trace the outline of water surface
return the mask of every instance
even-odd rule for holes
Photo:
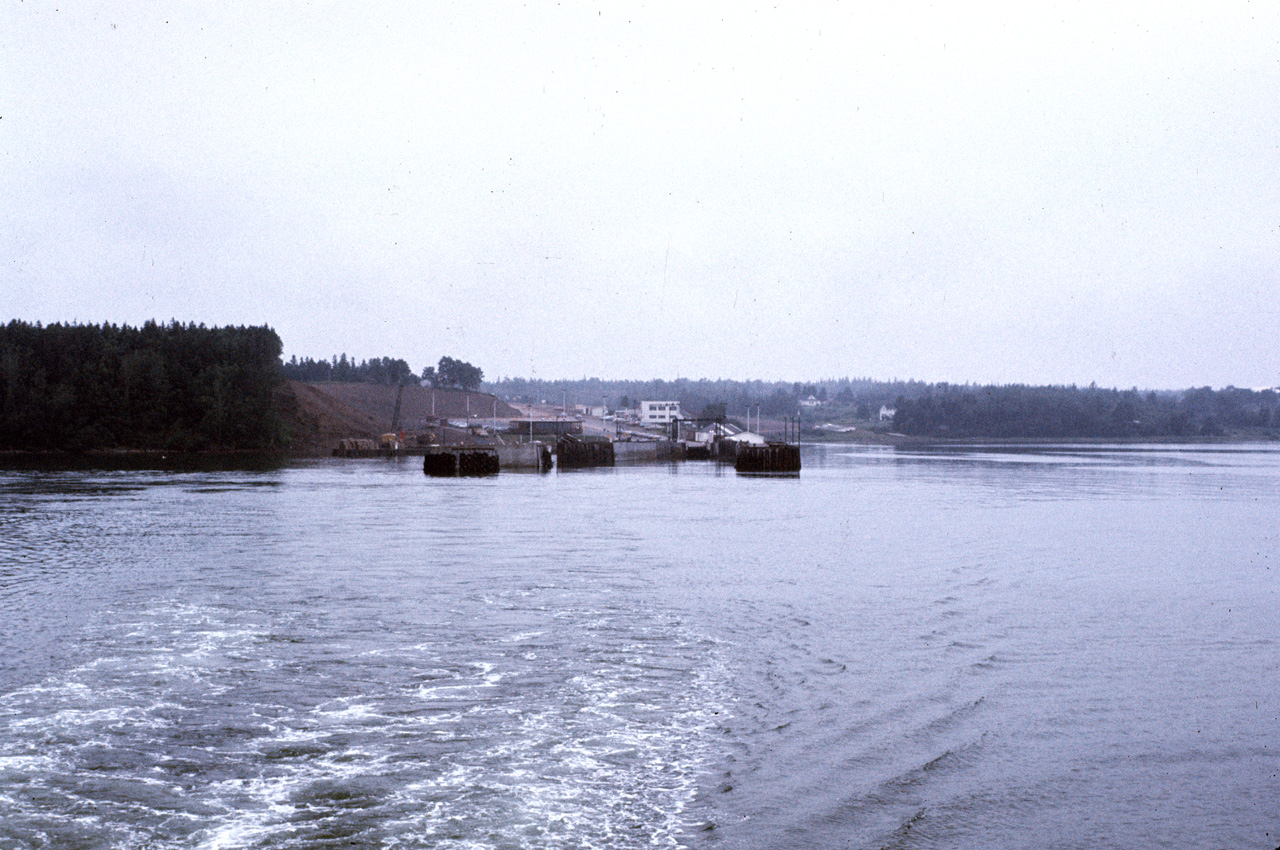
[[[312,461],[251,471],[15,471],[0,477],[0,848],[641,847],[741,848],[1030,847],[1277,847],[1280,732],[1276,558],[1280,452],[1266,446],[970,448],[927,452],[809,446],[800,478],[752,478],[699,462],[458,481],[428,479],[412,461]]]

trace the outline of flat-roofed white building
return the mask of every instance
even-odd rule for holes
[[[673,421],[683,418],[678,401],[640,401],[640,420],[642,424],[668,424]]]

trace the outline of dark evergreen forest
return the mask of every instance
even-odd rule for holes
[[[300,360],[295,356],[283,363],[282,374],[284,378],[306,382],[373,383],[391,385],[406,383],[414,378],[414,373],[405,360],[386,357],[358,361],[343,354],[328,360],[305,357]]]
[[[425,367],[419,380],[405,360],[386,357],[358,361],[343,354],[326,361],[305,357],[300,360],[295,356],[283,363],[282,373],[285,378],[310,383],[372,383],[390,385],[424,382],[432,387],[476,390],[483,380],[483,371],[469,363],[446,356],[441,358],[437,367]]]
[[[270,327],[209,327],[193,324],[148,322],[139,328],[109,324],[31,324],[16,320],[0,327],[0,449],[41,450],[148,449],[186,450],[280,448],[289,441],[275,398],[280,382],[281,339]]]

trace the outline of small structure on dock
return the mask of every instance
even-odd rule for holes
[[[583,433],[583,424],[581,420],[566,418],[554,419],[510,419],[506,433],[520,439],[537,440],[541,439],[554,440],[567,435],[579,435]]]
[[[424,474],[435,477],[469,477],[490,475],[498,473],[500,468],[498,451],[493,446],[441,446],[430,448],[424,456]]]

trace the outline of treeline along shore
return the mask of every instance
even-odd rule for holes
[[[1280,439],[1280,396],[1275,389],[1195,388],[1180,390],[1147,390],[1073,386],[991,385],[932,383],[910,380],[881,381],[869,378],[840,378],[808,383],[690,379],[635,381],[589,379],[553,381],[505,378],[484,387],[508,400],[630,407],[641,399],[679,401],[684,415],[706,418],[725,416],[740,422],[800,415],[802,435],[809,438],[855,439],[857,434],[877,434],[877,442],[988,439],[1023,440],[1076,439],[1140,440],[1145,439]]]
[[[1245,437],[1275,440],[1280,434],[1280,408],[1275,390],[1253,390],[1230,387],[1216,391],[1206,387],[1177,392],[1102,389],[1097,387],[961,386],[940,385],[912,398],[898,398],[892,419],[894,431],[905,435],[941,439],[1169,439]]]
[[[109,324],[31,324],[16,320],[0,327],[0,450],[41,451],[83,451],[120,448],[189,451],[220,449],[256,450],[285,448],[291,436],[281,415],[279,400],[281,340],[269,327],[209,327],[193,324],[148,322],[139,328]]]
[[[0,452],[21,454],[118,452],[199,453],[243,452],[328,454],[342,437],[372,437],[390,428],[403,400],[403,424],[426,417],[515,416],[518,412],[488,395],[481,398],[473,391],[483,375],[480,369],[445,356],[418,379],[403,360],[382,357],[360,362],[336,357],[331,361],[282,361],[282,340],[270,326],[208,327],[202,324],[148,322],[140,327],[109,324],[48,324],[14,320],[0,327]],[[396,386],[408,384],[401,400]]]
[[[504,417],[515,413],[496,400],[629,408],[643,399],[679,401],[686,416],[743,420],[799,415],[804,436],[834,433],[823,426],[846,423],[836,434],[875,432],[886,440],[1025,439],[1280,439],[1280,398],[1274,389],[1123,390],[1072,386],[987,386],[845,378],[811,383],[679,379],[675,381],[538,381],[508,378],[484,385],[480,369],[447,357],[417,377],[404,361],[384,357],[366,361],[281,360],[282,341],[271,327],[208,327],[196,324],[148,322],[138,328],[108,324],[40,324],[14,320],[0,327],[0,452],[80,452],[106,450],[205,451],[317,451],[321,444],[361,427],[370,432],[381,424],[372,414],[359,418],[338,388],[376,384],[385,387],[375,406],[391,409],[395,383],[432,386],[430,414]],[[492,393],[477,408],[475,389]]]

